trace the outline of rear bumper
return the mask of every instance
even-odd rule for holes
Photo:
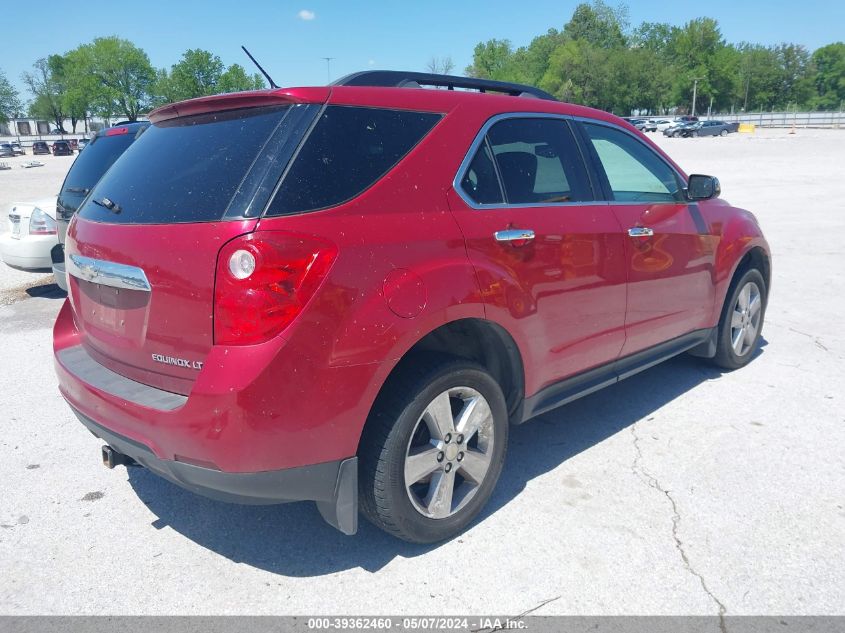
[[[27,235],[17,239],[12,237],[10,233],[0,234],[0,256],[5,263],[11,266],[29,270],[50,269],[52,265],[50,250],[57,242],[57,237],[53,235],[45,236]]]
[[[59,243],[52,248],[50,254],[51,255],[52,267],[56,283],[63,291],[67,292],[68,288],[64,258],[64,251],[63,244]]]
[[[309,500],[315,501],[322,516],[332,525],[345,534],[354,534],[357,530],[358,503],[357,498],[357,457],[282,470],[247,473],[229,473],[173,460],[159,459],[148,446],[109,430],[71,407],[82,424],[116,451],[131,458],[154,473],[192,492],[214,499],[226,502],[253,505],[266,505]]]

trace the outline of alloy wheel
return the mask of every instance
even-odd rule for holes
[[[405,489],[416,511],[429,518],[443,519],[454,515],[467,505],[479,490],[490,468],[494,443],[494,425],[490,404],[477,390],[467,387],[455,387],[442,392],[430,402],[416,423],[406,450],[404,469]]]
[[[762,314],[762,300],[760,290],[755,282],[751,281],[744,285],[738,294],[737,299],[732,311],[731,320],[731,345],[735,354],[740,357],[744,356],[750,352],[755,342],[760,326]]]

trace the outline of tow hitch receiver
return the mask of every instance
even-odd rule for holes
[[[104,445],[101,449],[102,461],[104,466],[111,469],[118,465],[133,466],[137,464],[133,458],[113,450],[109,445]]]

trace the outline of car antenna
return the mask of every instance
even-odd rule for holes
[[[241,47],[246,54],[255,65],[269,82],[271,88],[276,89],[280,88],[273,80],[270,76],[262,67],[253,56],[247,49],[243,44]]]

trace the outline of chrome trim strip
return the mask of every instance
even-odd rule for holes
[[[67,274],[83,280],[98,284],[124,289],[151,292],[151,286],[143,270],[133,266],[86,257],[76,254],[71,254],[66,259],[66,266]]]

